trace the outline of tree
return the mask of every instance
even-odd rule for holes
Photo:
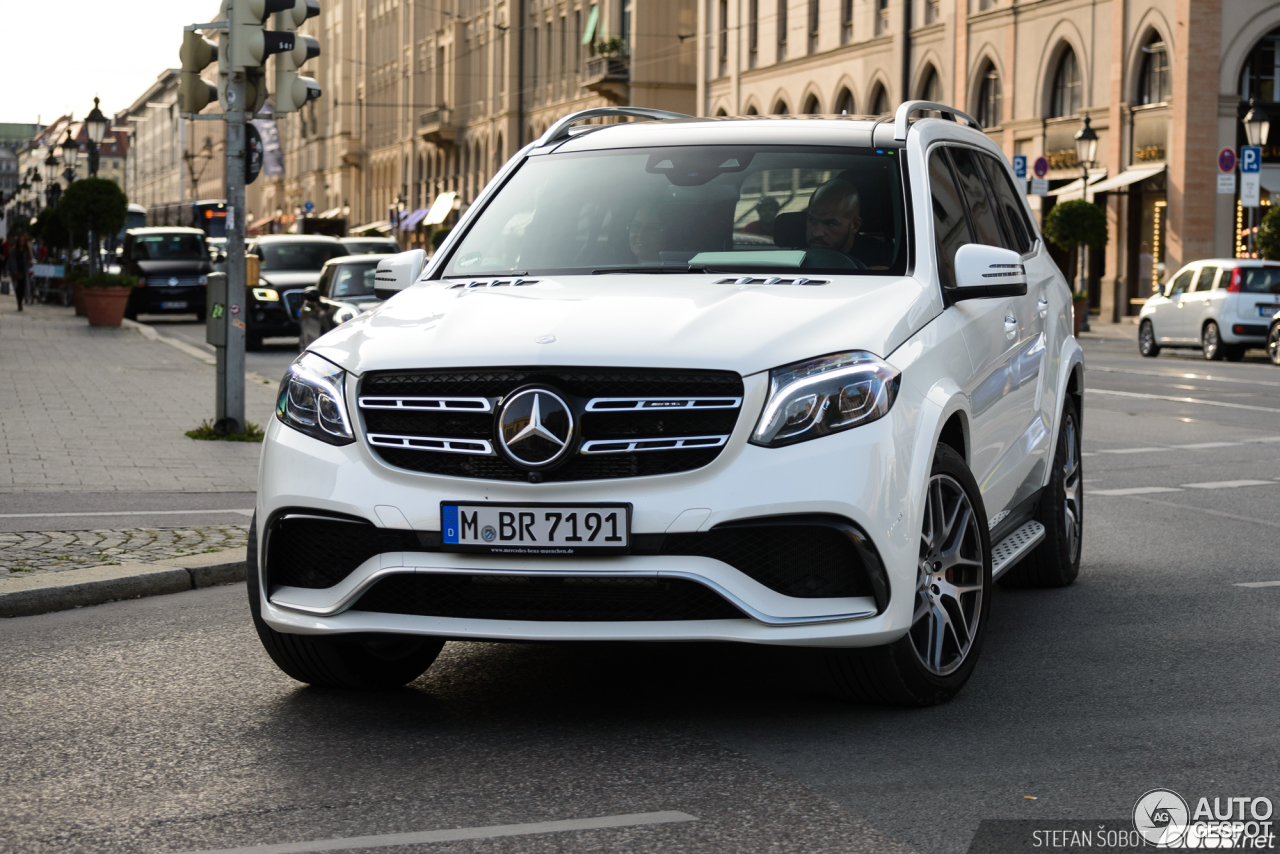
[[[1268,212],[1262,219],[1258,232],[1256,246],[1259,257],[1268,260],[1280,260],[1280,206],[1273,204]]]
[[[1056,246],[1070,253],[1081,246],[1097,249],[1105,246],[1108,241],[1108,232],[1105,214],[1097,205],[1082,199],[1078,199],[1060,203],[1053,207],[1046,220],[1044,230],[1046,238]]]
[[[72,183],[63,194],[57,209],[66,229],[79,245],[87,237],[91,248],[90,255],[91,272],[97,269],[97,241],[103,235],[117,233],[126,224],[128,204],[126,195],[114,182],[105,179],[87,178]]]
[[[59,208],[46,207],[39,214],[34,225],[31,230],[31,235],[51,250],[66,249],[70,247],[71,237],[59,213]]]

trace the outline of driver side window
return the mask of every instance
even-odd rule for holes
[[[934,221],[934,228],[940,280],[943,288],[955,288],[954,258],[960,247],[973,241],[970,233],[962,198],[954,180],[945,150],[938,146],[931,154],[929,160],[929,179]]]
[[[1168,296],[1171,298],[1176,297],[1188,291],[1191,285],[1195,270],[1187,270],[1177,276],[1172,282]]]

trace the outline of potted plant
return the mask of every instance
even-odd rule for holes
[[[80,282],[88,321],[91,326],[104,326],[119,327],[122,322],[130,293],[137,284],[136,277],[125,274],[96,273],[81,278]]]
[[[1092,249],[1098,249],[1106,245],[1108,238],[1108,229],[1105,215],[1097,205],[1082,199],[1077,199],[1060,203],[1054,206],[1045,221],[1044,232],[1046,238],[1056,246],[1068,252],[1075,252],[1087,246]],[[1081,281],[1073,298],[1073,320],[1074,334],[1079,335],[1088,303],[1087,286]],[[1077,264],[1083,269],[1082,260],[1077,256]]]
[[[57,212],[72,240],[76,246],[86,246],[89,250],[89,272],[91,276],[99,272],[98,244],[101,237],[119,232],[124,227],[127,217],[128,201],[126,195],[113,181],[97,178],[87,178],[73,182],[62,195]]]

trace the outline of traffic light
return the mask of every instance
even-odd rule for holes
[[[316,80],[299,75],[298,71],[307,61],[320,55],[319,42],[311,36],[296,35],[296,31],[307,19],[320,15],[319,0],[292,0],[289,7],[276,14],[276,26],[282,31],[296,36],[291,50],[279,52],[275,59],[275,111],[277,115],[295,112],[307,103],[320,97],[321,89]]]
[[[180,50],[181,72],[178,95],[179,111],[185,114],[199,113],[208,104],[218,98],[218,92],[214,85],[200,77],[200,72],[219,56],[219,49],[217,45],[205,39],[193,31],[184,31],[183,42]]]
[[[230,31],[231,53],[229,66],[231,71],[243,71],[262,66],[268,56],[294,49],[294,37],[292,32],[278,32],[263,30],[267,16],[294,7],[296,0],[227,0],[223,8],[230,6]]]

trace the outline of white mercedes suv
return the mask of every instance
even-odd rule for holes
[[[1002,153],[967,115],[937,104],[911,101],[890,118],[693,118],[643,109],[609,108],[570,115],[516,155],[489,184],[430,262],[417,250],[381,261],[376,286],[389,302],[315,340],[285,376],[264,446],[248,559],[252,618],[268,654],[291,677],[317,685],[379,689],[411,682],[428,668],[446,640],[601,640],[730,641],[824,648],[837,688],[854,699],[908,705],[934,704],[953,696],[970,676],[982,646],[993,584],[1067,586],[1078,573],[1082,532],[1080,445],[1083,355],[1071,333],[1070,290],[1049,255]],[[618,115],[643,121],[580,125],[583,120]]]

